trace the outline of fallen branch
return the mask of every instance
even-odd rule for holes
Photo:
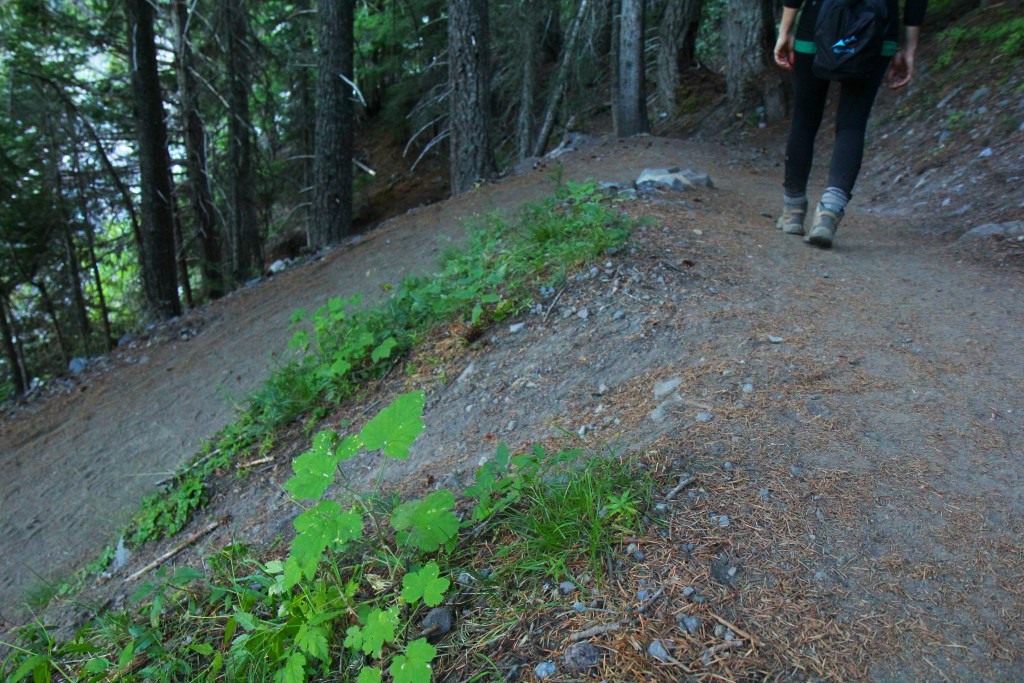
[[[577,642],[588,639],[592,637],[619,630],[621,624],[617,623],[611,623],[591,628],[572,635],[570,638],[570,642]]]
[[[171,559],[186,548],[210,533],[228,521],[230,517],[226,517],[210,524],[191,535],[182,542],[132,574],[127,577],[126,581],[133,581],[167,561]]]
[[[722,625],[731,630],[737,635],[748,641],[754,646],[759,646],[760,644],[758,640],[747,632],[739,628],[730,622],[712,612],[711,611],[710,616]]]
[[[665,499],[671,501],[682,491],[688,486],[695,481],[695,477],[689,474],[685,474],[680,477],[679,482],[676,487],[675,487],[666,494]]]

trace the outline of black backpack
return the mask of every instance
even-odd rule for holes
[[[818,78],[836,81],[868,77],[877,66],[878,59],[881,55],[888,22],[888,9],[886,0],[824,0],[817,18],[815,33],[816,50],[812,70]]]

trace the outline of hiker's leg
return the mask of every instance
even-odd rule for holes
[[[786,151],[784,189],[787,196],[797,198],[805,195],[813,158],[815,138],[821,123],[830,82],[815,77],[812,71],[813,55],[797,53],[794,60],[793,79],[794,93],[793,114]]]
[[[836,139],[830,166],[828,181],[829,189],[835,188],[845,194],[847,202],[851,195],[859,173],[864,155],[865,131],[872,107],[888,66],[889,58],[881,58],[876,68],[869,77],[863,79],[843,81],[840,88],[840,95],[836,119]],[[837,206],[840,211],[844,206]]]

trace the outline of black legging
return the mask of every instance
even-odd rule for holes
[[[880,56],[878,67],[865,79],[841,81],[840,95],[836,117],[836,138],[829,171],[828,186],[840,188],[850,196],[862,164],[866,126],[872,106],[887,69],[889,58]],[[830,81],[817,78],[812,71],[813,55],[796,52],[793,73],[794,95],[794,111],[786,151],[784,190],[792,197],[805,194],[814,154],[814,141],[822,120]]]

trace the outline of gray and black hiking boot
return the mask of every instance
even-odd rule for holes
[[[799,235],[805,235],[805,221],[808,208],[808,203],[805,197],[802,201],[792,202],[784,200],[782,213],[775,226],[786,234]]]
[[[844,214],[841,210],[837,212],[830,210],[819,204],[815,212],[813,226],[810,232],[803,240],[808,243],[823,249],[828,249],[833,246],[834,238],[836,232]]]

